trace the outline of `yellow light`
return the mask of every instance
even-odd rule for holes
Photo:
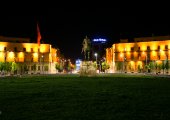
[[[4,47],[5,46],[0,46],[0,51],[3,51]]]
[[[23,58],[24,56],[23,52],[19,52],[18,56],[19,58]]]
[[[122,52],[120,55],[121,59],[123,56]]]
[[[20,62],[24,62],[24,53],[23,52],[19,52],[18,55],[18,61]]]
[[[14,52],[8,52],[7,55],[7,61],[9,62],[13,62],[15,57],[14,56]]]
[[[33,53],[33,60],[34,62],[38,62],[38,53]]]
[[[10,58],[14,58],[14,52],[9,52],[9,56]]]
[[[44,53],[46,49],[46,46],[44,45],[40,47],[40,52]]]
[[[0,62],[4,62],[4,56],[5,56],[4,52],[0,52]]]
[[[144,51],[142,53],[143,55],[146,54]]]
[[[34,53],[33,56],[37,58],[38,57],[38,53]]]

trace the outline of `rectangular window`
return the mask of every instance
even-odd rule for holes
[[[148,52],[147,57],[148,63],[150,60],[150,52],[149,54]]]
[[[160,54],[158,54],[158,58],[160,61]]]
[[[142,54],[138,53],[138,59],[140,59],[141,55]]]
[[[140,47],[138,47],[138,51],[140,51]]]
[[[134,47],[131,47],[131,51],[134,51]]]
[[[158,52],[160,50],[160,46],[158,46]]]
[[[131,60],[134,60],[134,55],[135,54],[131,53]]]
[[[26,52],[26,48],[23,48],[23,52]]]
[[[165,45],[165,50],[168,50],[168,45]]]
[[[34,70],[34,66],[31,66],[31,70]]]
[[[14,47],[14,52],[17,52],[17,47]]]
[[[40,66],[38,66],[38,70],[40,70]]]
[[[147,46],[147,50],[150,50],[150,46]]]
[[[30,70],[30,66],[27,66],[28,72]]]

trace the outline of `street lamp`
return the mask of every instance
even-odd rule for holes
[[[96,53],[94,54],[96,58],[96,65],[97,63],[97,55],[99,54]]]
[[[41,58],[42,56],[42,74],[44,74],[44,56],[42,54]]]
[[[94,55],[96,58],[96,70],[97,68],[97,55],[99,54],[95,53]]]
[[[146,55],[146,66],[147,64],[147,53]]]

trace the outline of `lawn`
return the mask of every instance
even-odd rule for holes
[[[96,77],[60,76],[46,76],[22,77],[0,78],[0,120],[170,120],[170,79],[168,78],[155,77],[127,76],[124,77],[116,75],[117,76],[101,77]]]

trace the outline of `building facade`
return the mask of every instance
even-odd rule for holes
[[[168,39],[168,36],[164,36],[164,37],[159,36],[159,37],[150,37],[136,38],[135,37],[134,42],[128,43],[129,42],[123,43],[119,43],[113,44],[111,48],[107,48],[106,51],[106,61],[110,66],[110,72],[146,72],[165,73],[170,73],[169,66],[170,68],[170,39]],[[160,39],[163,38],[165,39]]]
[[[58,49],[54,48],[52,48],[52,45],[48,44],[42,44],[38,45],[37,43],[30,43],[30,39],[28,38],[12,38],[0,36],[0,62],[13,62],[17,63],[18,67],[17,73],[21,73],[21,74],[25,73],[32,74],[43,74],[56,73],[55,64],[55,63],[57,60],[57,53]]]

